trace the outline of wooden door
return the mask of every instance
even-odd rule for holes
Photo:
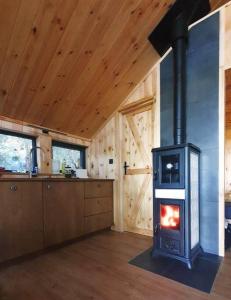
[[[1,182],[0,185],[0,240],[0,261],[2,261],[25,254],[34,252],[43,248],[43,217],[42,194],[42,185],[38,182]]]
[[[83,234],[84,216],[84,182],[45,182],[44,185],[44,232],[45,246],[48,246],[64,242],[65,241],[73,239]]]
[[[124,220],[124,229],[127,231],[150,235],[152,235],[153,222],[152,189],[152,159],[151,150],[153,146],[153,126],[154,122],[153,118],[153,98],[145,98],[125,106],[120,111],[123,115],[123,126],[122,130],[123,138],[123,148],[122,153],[123,161],[127,163],[129,166],[126,173],[123,178]]]

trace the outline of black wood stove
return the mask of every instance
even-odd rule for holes
[[[153,157],[153,208],[154,214],[153,218],[154,240],[152,255],[156,256],[160,255],[174,258],[187,264],[188,268],[192,268],[194,260],[202,250],[200,246],[200,213],[199,209],[200,205],[199,192],[200,149],[194,145],[186,142],[186,56],[188,32],[188,25],[207,14],[210,10],[209,1],[205,0],[177,0],[173,6],[161,22],[149,37],[149,41],[162,56],[171,45],[173,49],[174,65],[174,145],[152,149]]]
[[[199,168],[200,150],[195,146],[191,144],[181,144],[174,146],[164,147],[153,149],[153,163],[155,172],[153,177],[154,195],[154,241],[153,256],[159,255],[163,255],[175,258],[184,262],[191,268],[194,260],[201,251],[199,233]]]

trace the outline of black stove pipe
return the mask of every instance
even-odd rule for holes
[[[181,12],[174,21],[172,35],[172,44],[174,60],[174,121],[174,145],[182,144],[186,142],[186,55],[188,35],[188,27],[186,19],[184,12]]]
[[[188,26],[208,14],[210,10],[210,4],[209,0],[176,0],[174,4],[158,25],[149,36],[148,38],[154,48],[162,57],[172,45],[174,60],[174,135],[174,144],[177,145],[186,143],[186,65],[186,54],[188,35]]]

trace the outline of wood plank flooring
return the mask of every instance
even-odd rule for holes
[[[120,233],[108,231],[90,237],[86,239],[64,247],[41,255],[17,264],[0,268],[0,299],[3,300],[49,300],[104,299],[110,300],[111,299],[129,299],[136,300],[140,299],[175,300],[190,300],[194,299],[201,300],[211,299],[222,300],[226,300],[231,299],[231,252],[228,253],[221,267],[211,294],[209,295],[175,282],[128,264],[129,260],[152,245],[152,238],[129,233]]]

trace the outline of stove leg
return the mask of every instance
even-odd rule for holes
[[[193,267],[193,265],[192,261],[188,260],[190,261],[187,261],[187,266],[190,271]]]

